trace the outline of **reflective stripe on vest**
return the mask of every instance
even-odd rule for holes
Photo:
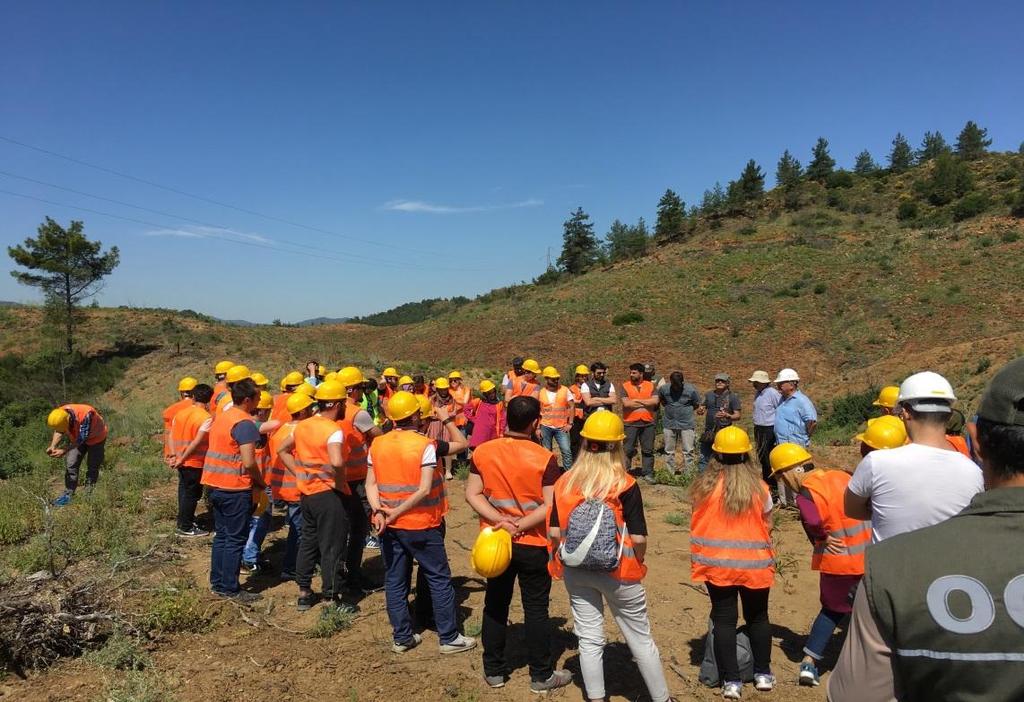
[[[172,422],[169,441],[172,455],[176,456],[184,452],[196,437],[202,426],[210,417],[204,405],[193,404],[192,406],[177,413]],[[203,467],[208,449],[208,436],[206,441],[202,441],[193,452],[183,463],[181,467],[198,468]]]
[[[573,398],[575,406],[574,413],[575,418],[579,418],[582,419],[584,415],[584,410],[582,402],[582,392],[579,384],[574,384],[569,387],[569,391]]]
[[[568,425],[571,421],[569,409],[569,390],[564,386],[560,386],[555,393],[554,401],[550,401],[549,389],[545,387],[540,391],[541,417],[541,424],[553,428],[562,429]]]
[[[395,429],[375,439],[370,446],[369,452],[381,504],[388,507],[397,507],[407,500],[419,487],[423,468],[422,459],[425,450],[432,442],[429,438],[410,430]],[[443,477],[438,474],[435,469],[429,493],[417,504],[401,515],[391,524],[396,529],[423,530],[440,526],[447,504],[445,497]]]
[[[337,423],[344,431],[343,454],[344,463],[346,470],[346,481],[350,482],[354,481],[365,480],[367,472],[368,449],[364,434],[355,427],[354,422],[357,412],[366,412],[357,404],[347,397],[345,417]]]
[[[654,397],[654,385],[649,381],[644,380],[637,386],[633,382],[628,381],[622,385],[626,396],[630,399],[650,399]],[[645,408],[634,408],[636,409],[624,410],[624,422],[654,422],[654,416],[650,410]]]
[[[530,382],[524,379],[516,378],[511,385],[511,397],[524,396],[535,396],[539,388],[538,384]]]
[[[331,435],[340,430],[338,424],[330,419],[316,415],[298,422],[293,432],[294,442],[293,454],[296,467],[296,488],[302,495],[313,495],[333,489],[350,495],[350,490],[343,474],[339,475],[330,462],[327,442]]]
[[[278,428],[271,436],[268,442],[268,448],[271,457],[270,466],[270,482],[273,499],[294,503],[300,501],[301,495],[298,490],[295,475],[287,467],[281,459],[278,452],[282,443],[292,435],[297,422],[290,422]]]
[[[824,528],[832,537],[844,541],[843,553],[829,553],[826,542],[815,543],[812,553],[812,569],[835,575],[861,575],[864,571],[864,553],[871,541],[871,522],[851,519],[845,515],[844,494],[851,477],[847,472],[836,470],[816,470],[804,478],[801,490],[805,497],[809,495],[818,511]]]
[[[724,508],[724,476],[720,476],[711,494],[694,508],[691,520],[691,578],[698,582],[708,582],[721,586],[743,586],[755,589],[767,588],[772,585],[775,568],[774,553],[768,528],[764,518],[764,507],[768,493],[768,486],[760,480],[761,490],[754,496],[748,509],[737,515],[729,514]],[[720,470],[747,470],[746,466],[730,466]]]
[[[239,446],[232,436],[231,432],[235,425],[243,421],[252,421],[251,416],[238,408],[231,408],[216,416],[209,432],[208,447],[205,458],[201,483],[211,487],[229,490],[251,489],[252,485],[251,477],[243,465]]]
[[[539,445],[525,439],[505,437],[483,443],[474,450],[473,461],[483,485],[483,495],[496,510],[516,519],[521,519],[544,504],[543,489],[543,478],[552,459],[551,453]],[[517,543],[534,546],[548,546],[547,525],[545,521],[516,538]],[[480,527],[494,526],[481,518]]]

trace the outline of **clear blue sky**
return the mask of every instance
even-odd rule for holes
[[[577,205],[590,213],[601,236],[613,219],[653,221],[657,199],[670,186],[691,204],[714,182],[732,179],[752,157],[771,175],[785,147],[806,163],[816,137],[826,136],[840,165],[866,147],[881,162],[898,130],[916,146],[925,130],[939,130],[951,141],[968,118],[988,128],[996,150],[1015,150],[1024,138],[1024,5],[1018,1],[971,4],[957,2],[493,3],[47,2],[9,5],[0,27],[0,136],[238,208],[234,209],[117,176],[0,139],[0,172],[0,189],[51,201],[47,203],[0,193],[0,231],[5,245],[32,235],[44,216],[85,220],[87,235],[121,247],[122,261],[99,298],[102,304],[189,308],[223,317],[263,321],[363,314],[426,297],[474,294],[536,276],[560,250],[562,223]],[[7,275],[11,261],[1,257],[0,299],[28,302],[39,298]],[[114,219],[65,204],[137,220]],[[321,254],[319,258],[259,246]]]

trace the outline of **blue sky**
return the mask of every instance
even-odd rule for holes
[[[363,314],[426,297],[472,294],[535,277],[560,250],[562,223],[577,205],[587,210],[602,236],[613,219],[653,221],[657,200],[668,186],[692,204],[715,182],[734,178],[751,157],[770,174],[785,147],[806,163],[816,137],[828,137],[836,160],[847,166],[864,147],[882,161],[897,130],[917,145],[925,130],[939,130],[951,141],[968,118],[988,128],[996,150],[1015,150],[1024,138],[1024,6],[1019,2],[969,4],[953,2],[493,3],[48,2],[9,5],[0,28],[0,236],[6,245],[33,234],[44,217],[84,219],[88,236],[121,247],[122,261],[99,298],[102,304],[189,308],[223,317],[266,321]],[[37,294],[14,283],[6,255],[0,265],[0,300],[33,301]]]

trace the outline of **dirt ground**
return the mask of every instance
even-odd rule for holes
[[[309,639],[302,634],[319,618],[319,607],[302,614],[295,611],[296,585],[271,575],[250,580],[247,585],[265,596],[252,610],[226,605],[209,595],[210,606],[220,611],[215,628],[205,633],[175,635],[160,640],[150,654],[168,692],[181,701],[340,699],[350,701],[434,700],[503,702],[531,698],[523,646],[522,608],[513,600],[508,650],[512,676],[504,689],[491,690],[482,683],[481,649],[451,656],[440,656],[435,632],[425,631],[423,645],[404,655],[393,654],[383,592],[371,594],[360,602],[361,613],[352,627],[327,639]],[[704,687],[697,679],[709,609],[708,597],[690,584],[688,550],[689,507],[683,487],[643,486],[650,533],[646,586],[653,631],[664,661],[670,690],[682,700],[720,700],[720,691]],[[750,684],[744,687],[744,699],[824,700],[824,688],[801,688],[795,682],[804,638],[819,607],[817,574],[809,570],[810,548],[794,511],[776,511],[775,543],[780,566],[771,597],[770,614],[773,632],[772,666],[779,682],[774,693],[756,693]],[[469,567],[469,551],[479,525],[461,496],[462,482],[450,482],[451,508],[447,541],[462,623],[469,633],[478,634],[482,614],[484,582]],[[0,700],[96,700],[116,673],[79,661],[66,661],[25,681],[12,678],[0,682]],[[547,696],[552,699],[584,700],[578,657],[566,591],[560,582],[553,583],[550,613],[558,664],[574,672],[574,684]],[[645,688],[619,632],[609,616],[605,654],[606,681],[611,701],[648,700]],[[184,555],[174,567],[190,572],[203,589],[208,581],[209,540],[179,540],[175,545]],[[280,559],[286,532],[275,517],[275,529],[268,537],[265,550],[276,564]],[[380,552],[367,550],[363,557],[369,574],[381,577]],[[673,526],[664,519],[671,514],[683,515],[682,526]],[[158,490],[163,497],[173,496],[173,485]],[[839,647],[834,639],[830,657],[833,661]]]

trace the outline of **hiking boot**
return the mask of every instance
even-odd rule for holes
[[[722,689],[722,695],[724,699],[728,699],[737,700],[741,699],[742,687],[742,682],[738,681],[733,681],[731,682],[724,682]]]
[[[477,642],[474,638],[468,637],[460,633],[452,642],[445,644],[441,644],[439,648],[441,654],[453,654],[468,651],[476,647]]]
[[[296,607],[299,612],[307,611],[317,604],[321,597],[315,592],[310,593],[305,595],[301,595],[298,597]]]
[[[176,528],[175,535],[182,538],[203,537],[208,536],[210,533],[204,530],[194,525],[187,529]]]
[[[406,642],[400,643],[395,641],[392,646],[392,651],[395,653],[404,653],[416,647],[422,643],[422,635],[414,633],[412,639]]]
[[[52,503],[53,506],[60,507],[68,505],[71,501],[74,494],[72,491],[65,491],[62,495],[55,499]]]
[[[498,675],[485,675],[484,678],[485,683],[490,687],[496,689],[504,687],[506,683],[506,677],[503,673]]]
[[[534,693],[543,694],[549,691],[566,686],[572,682],[572,674],[566,670],[555,670],[550,677],[545,680],[537,681],[531,681],[530,686],[530,691]]]
[[[279,576],[280,580],[283,582],[294,581],[296,576],[294,572],[288,571],[282,571]]]
[[[773,690],[776,681],[775,676],[769,673],[758,673],[754,675],[755,689],[759,691],[769,691]]]
[[[820,683],[819,673],[814,663],[806,662],[802,662],[799,667],[798,683],[802,686],[818,686]]]

